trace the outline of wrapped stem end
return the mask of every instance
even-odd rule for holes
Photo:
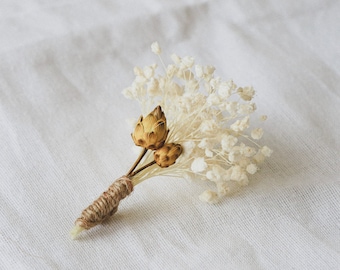
[[[71,230],[70,234],[72,239],[75,239],[83,230],[87,230],[99,224],[109,217],[113,215],[117,211],[118,207],[120,201],[130,194],[133,190],[133,186],[132,182],[130,178],[126,176],[122,176],[113,183],[101,196],[85,209],[82,212],[81,216],[77,219],[75,223],[75,227]]]
[[[85,230],[85,228],[78,226],[80,225],[75,225],[71,231],[70,232],[71,238],[72,240],[76,239],[79,234],[84,230]]]

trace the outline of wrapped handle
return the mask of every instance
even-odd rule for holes
[[[122,176],[113,183],[101,196],[85,209],[82,211],[81,215],[75,222],[76,227],[84,229],[89,229],[99,224],[107,218],[113,215],[118,209],[119,202],[127,196],[133,191],[133,186],[132,182],[130,178],[126,176]]]

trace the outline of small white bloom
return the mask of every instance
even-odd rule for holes
[[[238,103],[236,102],[227,102],[226,105],[226,109],[230,114],[231,115],[233,116],[234,115],[237,113]]]
[[[159,84],[157,79],[153,78],[151,78],[151,79],[147,85],[147,91],[150,97],[151,96],[156,96],[160,94],[161,94],[161,92],[159,88]]]
[[[172,78],[178,71],[178,69],[175,65],[172,64],[168,65],[166,72],[168,77],[168,78]]]
[[[226,182],[220,181],[218,182],[216,182],[217,189],[219,197],[220,196],[224,196],[230,193],[231,190],[229,186]]]
[[[241,114],[249,114],[253,113],[256,109],[256,107],[255,103],[248,103],[244,104],[240,104],[238,109],[238,113]]]
[[[261,115],[260,118],[261,121],[263,121],[267,120],[267,115]]]
[[[190,80],[186,82],[185,87],[185,92],[188,93],[192,94],[193,92],[194,94],[195,90],[196,92],[199,86],[196,80]]]
[[[214,153],[209,149],[207,149],[209,148],[205,149],[205,153],[206,157],[210,157],[209,158],[213,157]]]
[[[245,175],[247,174],[243,172],[241,175],[240,180],[239,178],[239,183],[241,186],[245,186],[249,184],[249,180],[247,175]]]
[[[183,94],[183,90],[178,84],[174,82],[171,82],[167,84],[168,85],[163,86],[166,90],[166,94],[170,96],[171,97],[177,96],[181,96]]]
[[[205,171],[207,167],[208,166],[203,157],[199,157],[195,158],[191,165],[191,170],[195,173],[199,173]]]
[[[229,181],[231,180],[231,176],[233,168],[233,167],[228,168],[230,169],[225,170],[225,172],[222,177],[223,181]]]
[[[180,157],[187,158],[189,158],[193,151],[196,145],[194,141],[186,141],[181,144],[183,148],[183,152]]]
[[[253,164],[249,164],[246,168],[246,171],[250,174],[255,174],[257,172],[258,168],[255,164],[251,163]]]
[[[257,129],[253,129],[251,132],[251,137],[254,139],[258,140],[262,138],[263,134],[264,133],[262,128],[255,128]]]
[[[218,202],[218,197],[217,193],[210,190],[207,190],[203,192],[199,197],[200,200],[204,202],[211,203],[209,204],[214,204]]]
[[[134,72],[135,76],[143,76],[143,71],[140,67],[136,66],[134,68]]]
[[[204,149],[208,147],[208,138],[204,138],[199,142],[198,146],[199,148]]]
[[[230,82],[223,82],[219,84],[218,88],[218,92],[221,97],[225,99],[229,97],[231,94],[232,89],[231,88]]]
[[[241,147],[243,148],[241,149],[244,156],[246,157],[250,157],[256,154],[256,151],[254,147],[247,146],[243,146],[245,147]]]
[[[224,175],[226,174],[226,170],[222,168],[222,167],[218,165],[214,165],[211,170],[206,173],[206,177],[211,181],[217,182],[218,181],[223,180]]]
[[[210,106],[218,105],[220,102],[219,96],[215,93],[211,93],[208,97],[207,100],[207,104]]]
[[[193,57],[185,56],[184,58],[183,56],[182,63],[186,68],[190,68],[192,67],[194,63],[194,59]]]
[[[228,158],[230,162],[234,163],[240,160],[242,156],[241,152],[240,151],[240,147],[238,146],[234,146],[231,150],[228,155]]]
[[[144,66],[143,72],[144,76],[148,79],[149,79],[154,76],[154,70],[152,66],[146,66],[145,68]]]
[[[203,133],[210,133],[216,131],[217,127],[216,123],[212,120],[205,120],[201,123],[200,127],[200,131]]]
[[[206,74],[212,75],[214,73],[215,69],[215,67],[210,65],[209,65],[205,67],[205,70]]]
[[[223,135],[221,141],[221,145],[223,150],[227,152],[230,151],[233,146],[237,143],[238,139],[235,137],[231,135]]]
[[[203,68],[201,65],[195,65],[195,71],[196,75],[198,78],[202,78],[204,73]]]
[[[160,47],[158,42],[153,42],[151,46],[151,49],[154,54],[159,55],[161,54],[161,47]]]
[[[267,157],[270,157],[273,151],[274,150],[272,150],[268,147],[267,146],[263,146],[261,150],[262,154]]]
[[[215,181],[216,179],[213,171],[211,170],[206,173],[206,178],[211,181]]]
[[[241,179],[242,173],[243,175],[243,171],[241,167],[242,166],[236,165],[232,167],[232,172],[230,178],[232,180],[236,181],[240,181]]]
[[[258,164],[262,163],[265,159],[265,157],[262,153],[261,150],[257,150],[259,151],[256,153],[257,154],[253,156],[254,161]]]
[[[241,98],[246,101],[250,101],[253,97],[255,93],[255,92],[253,88],[254,87],[243,87],[245,88],[239,87],[237,91]]]
[[[214,90],[214,91],[219,88],[220,82],[220,78],[218,77],[216,78],[212,78],[209,82],[210,85],[212,90]]]
[[[230,128],[236,132],[239,132],[244,130],[249,127],[249,116],[244,117],[242,120],[237,120],[235,123],[230,126]]]
[[[145,78],[143,75],[139,75],[137,76],[136,76],[135,80],[136,84],[137,84],[141,86],[145,83],[147,82],[146,76]]]
[[[237,162],[237,164],[241,166],[242,168],[246,168],[247,166],[247,164],[248,166],[250,162],[249,158],[248,158],[243,155],[242,154],[240,158]]]
[[[181,59],[178,55],[174,54],[173,55],[172,53],[171,58],[176,65],[182,64],[181,63]]]

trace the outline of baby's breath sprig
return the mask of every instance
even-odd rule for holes
[[[263,129],[258,127],[251,128],[250,122],[251,116],[256,110],[256,104],[252,101],[255,94],[254,88],[250,86],[238,88],[232,80],[223,80],[215,74],[214,66],[195,64],[195,59],[189,56],[181,57],[175,54],[171,55],[172,62],[166,66],[161,56],[161,49],[158,43],[154,42],[151,46],[152,52],[158,55],[164,70],[163,74],[157,73],[157,64],[152,64],[143,68],[134,67],[135,78],[131,86],[123,90],[124,96],[139,102],[144,113],[156,104],[162,106],[169,124],[169,133],[166,142],[176,142],[182,146],[183,152],[174,165],[166,169],[159,167],[149,167],[132,179],[135,185],[153,176],[162,175],[181,177],[189,179],[199,179],[211,181],[216,184],[216,190],[206,190],[198,197],[202,200],[211,203],[216,203],[224,196],[231,193],[248,184],[250,175],[255,174],[259,169],[259,165],[272,154],[272,150],[266,146],[260,146],[259,141],[263,135]],[[153,156],[148,153],[143,162],[152,162]],[[261,116],[261,120],[266,120],[267,116]]]

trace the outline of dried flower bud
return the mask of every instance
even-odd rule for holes
[[[177,158],[181,155],[182,151],[182,146],[179,144],[172,143],[168,143],[163,146],[163,147],[159,149],[154,152],[154,159],[159,166],[163,168],[168,167],[173,164],[174,164]]]
[[[158,149],[163,146],[168,134],[169,130],[167,129],[166,118],[160,106],[158,106],[146,117],[141,116],[136,126],[134,131],[131,135],[135,144],[144,148],[154,150]]]

